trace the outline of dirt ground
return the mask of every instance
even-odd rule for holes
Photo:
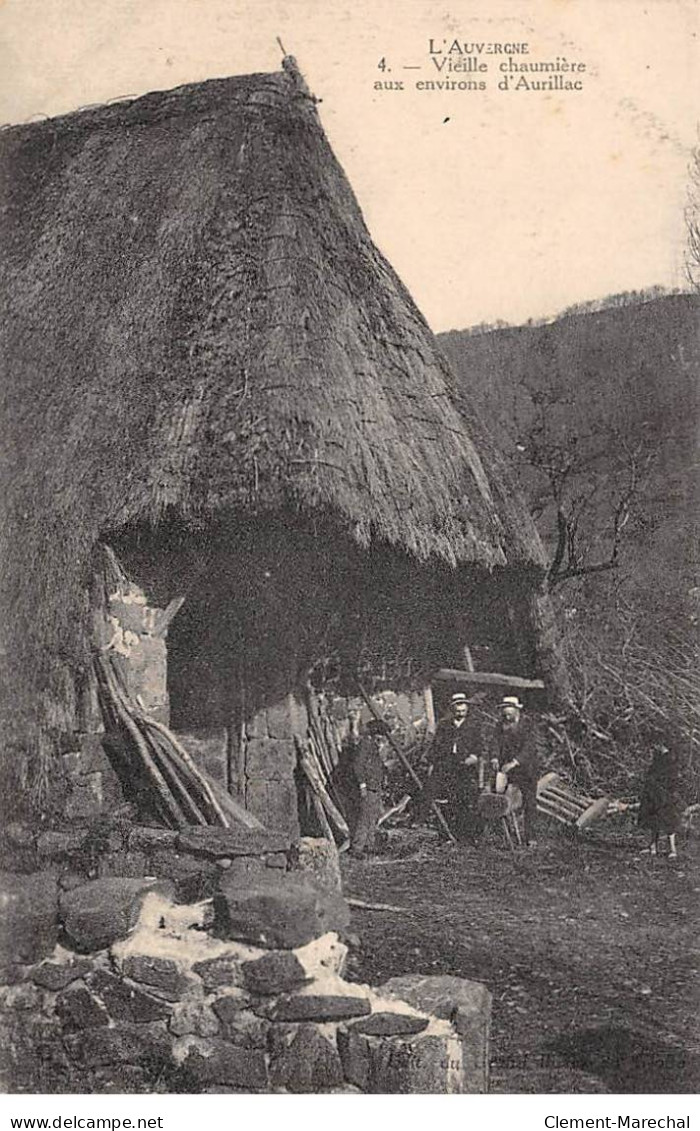
[[[377,985],[399,973],[449,974],[484,982],[493,994],[491,1090],[502,1093],[686,1093],[700,1089],[699,963],[700,845],[697,838],[680,840],[678,861],[641,854],[646,841],[627,820],[608,818],[576,840],[565,829],[540,817],[537,847],[512,853],[503,846],[499,831],[491,829],[478,849],[440,845],[430,829],[395,830],[379,856],[360,861],[342,857],[346,896],[406,909],[392,912],[353,909],[353,929],[361,939],[361,948],[351,961],[351,978]]]

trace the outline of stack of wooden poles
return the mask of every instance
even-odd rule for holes
[[[108,653],[99,653],[94,660],[102,710],[108,728],[123,738],[123,756],[129,779],[157,817],[168,827],[177,829],[195,826],[243,827],[252,830],[261,830],[265,827],[228,794],[226,790],[195,765],[191,757],[173,733],[163,724],[150,717],[127,693],[116,659]]]
[[[307,688],[307,711],[309,723],[306,737],[295,736],[299,766],[305,782],[310,804],[325,838],[337,842],[340,851],[348,847],[350,840],[349,827],[333,795],[332,776],[340,758],[340,745],[331,721],[321,710],[317,698],[312,689]]]

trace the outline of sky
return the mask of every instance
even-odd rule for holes
[[[572,304],[651,286],[684,287],[685,212],[690,154],[698,141],[697,76],[700,71],[700,4],[695,0],[231,0],[0,0],[0,122],[14,123],[208,78],[278,69],[282,58],[277,38],[298,62],[316,97],[325,131],[351,182],[375,242],[394,265],[435,331],[497,321],[516,323],[551,316]],[[517,65],[564,60],[586,69],[559,73],[562,80],[582,82],[581,90],[512,89],[524,72],[511,72],[509,90],[498,89],[509,56],[486,52],[489,44],[527,44],[527,52],[510,56]],[[417,82],[486,82],[486,90],[416,89]],[[469,58],[488,67],[486,72],[448,71],[448,64],[466,66]],[[550,74],[527,72],[526,82],[550,79]],[[384,83],[403,82],[403,90],[375,88]]]

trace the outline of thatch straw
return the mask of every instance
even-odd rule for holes
[[[222,512],[321,512],[360,543],[385,542],[423,560],[543,570],[542,550],[525,509],[513,501],[503,466],[468,406],[453,404],[449,371],[430,331],[399,279],[371,242],[356,200],[325,138],[314,104],[292,64],[282,72],[207,82],[0,132],[3,409],[10,441],[4,445],[6,613],[13,626],[10,668],[36,671],[48,650],[54,658],[73,637],[91,549],[100,534],[130,523],[155,523],[166,513],[196,527]]]

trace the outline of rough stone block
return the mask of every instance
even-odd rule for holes
[[[151,1025],[138,1025],[123,1023],[107,1028],[100,1028],[69,1035],[65,1039],[66,1048],[74,1059],[88,1067],[93,1067],[116,1064],[137,1064],[152,1071],[169,1061],[172,1046],[162,1021]]]
[[[340,894],[342,890],[339,855],[336,845],[328,839],[322,838],[302,837],[292,848],[290,856],[292,870],[310,875],[318,886],[325,890]]]
[[[104,795],[102,773],[98,771],[79,778],[72,783],[64,811],[66,819],[70,820],[94,817],[103,812],[105,799]]]
[[[329,1021],[342,1021],[352,1018],[367,1015],[372,1011],[369,999],[358,995],[312,995],[300,994],[283,996],[274,1001],[267,1011],[267,1015],[271,1020],[283,1022],[310,1021],[324,1022]]]
[[[74,831],[60,831],[48,830],[39,835],[37,842],[37,850],[40,857],[50,860],[65,858],[81,851],[90,835],[88,829],[79,829]]]
[[[220,1024],[210,1005],[201,1000],[194,999],[174,1004],[169,1024],[170,1031],[176,1036],[195,1035],[201,1037],[211,1037],[217,1035],[220,1029]]]
[[[150,859],[149,872],[160,879],[173,881],[177,902],[192,903],[209,898],[217,886],[219,873],[214,861],[196,859],[184,853],[168,851],[155,853]]]
[[[236,1047],[222,1040],[212,1039],[200,1041],[197,1047],[189,1048],[181,1067],[193,1081],[200,1085],[221,1084],[256,1091],[265,1089],[268,1082],[266,1059],[264,1054],[261,1050]]]
[[[0,988],[13,985],[22,982],[25,976],[25,967],[14,963],[0,965]]]
[[[227,955],[205,960],[195,963],[192,968],[193,972],[201,978],[205,988],[208,992],[228,986],[242,987],[244,982],[242,969],[243,961],[240,957]]]
[[[276,869],[287,870],[288,866],[288,859],[286,854],[282,853],[269,853],[264,856],[264,862],[266,867]]]
[[[227,858],[218,858],[217,866],[227,873],[227,882],[236,883],[247,887],[255,878],[265,875],[267,870],[264,861],[257,857],[238,857],[232,860]]]
[[[178,835],[176,831],[163,828],[146,826],[136,826],[130,831],[128,844],[130,850],[143,852],[147,854],[157,850],[164,850],[174,847],[177,841]]]
[[[392,1036],[410,1036],[423,1032],[429,1024],[429,1018],[422,1018],[408,1013],[390,1012],[374,1012],[368,1017],[348,1024],[349,1030],[366,1035],[383,1037]]]
[[[304,705],[292,696],[288,695],[281,701],[267,708],[267,731],[271,738],[283,739],[288,738],[293,738],[294,734],[306,734],[308,727],[308,716]]]
[[[297,989],[309,981],[306,971],[297,957],[289,951],[274,951],[258,959],[244,963],[242,967],[245,987],[254,994],[269,995],[289,992]]]
[[[416,1008],[449,1021],[462,1040],[463,1056],[463,1092],[476,1094],[487,1092],[489,1079],[489,1050],[492,996],[483,984],[451,976],[402,975],[391,979],[382,986],[382,991],[406,1001]]]
[[[270,1022],[248,1010],[241,1010],[236,1008],[236,1001],[227,997],[222,997],[213,1003],[213,1009],[222,1024],[222,1035],[233,1044],[241,1047],[266,1049],[268,1034],[270,1030]]]
[[[122,964],[122,973],[134,981],[147,985],[151,991],[168,1000],[177,1000],[189,989],[190,983],[186,975],[182,973],[175,962],[169,959],[154,956],[134,955],[125,958]]]
[[[93,772],[103,771],[110,763],[102,743],[100,734],[84,734],[79,736],[77,748],[68,752],[62,756],[62,764],[67,774],[87,775]]]
[[[241,857],[261,857],[268,853],[286,853],[291,846],[292,838],[285,832],[262,830],[250,830],[240,827],[226,829],[213,827],[197,827],[178,833],[178,847],[181,852],[214,859],[220,857],[234,858]]]
[[[148,869],[148,864],[145,854],[136,852],[117,852],[108,854],[100,859],[98,867],[98,873],[100,877],[127,877],[136,878],[146,876]]]
[[[153,627],[154,611],[146,605],[129,602],[125,602],[117,597],[110,598],[109,610],[110,616],[116,617],[122,629],[127,630],[137,635],[151,634]]]
[[[109,947],[113,943],[128,936],[136,924],[145,898],[152,890],[172,898],[173,886],[162,882],[125,878],[105,878],[92,881],[70,891],[60,893],[60,913],[66,934],[80,953],[88,953]]]
[[[98,995],[113,1020],[130,1022],[139,1024],[148,1023],[169,1018],[170,1007],[164,1002],[125,980],[102,969],[95,971],[87,982],[91,990]]]
[[[296,787],[293,779],[277,780],[249,779],[246,784],[246,808],[267,826],[288,833],[291,839],[297,839],[299,835],[298,806]]]
[[[375,1094],[459,1094],[462,1090],[462,1058],[461,1043],[456,1036],[417,1036],[410,1039],[366,1036],[349,1030],[338,1032],[338,1045],[346,1079],[364,1092]]]
[[[79,959],[63,963],[45,962],[30,971],[29,976],[35,984],[53,992],[58,992],[74,981],[83,978],[90,973],[92,966],[89,961]]]
[[[58,995],[55,1004],[56,1013],[61,1019],[66,1030],[71,1031],[94,1028],[108,1025],[109,1017],[106,1010],[95,998],[84,985],[74,984]]]
[[[295,1032],[278,1035],[272,1046],[270,1069],[271,1084],[275,1087],[282,1087],[293,1093],[319,1093],[333,1090],[343,1085],[343,1073],[340,1058],[335,1041],[312,1025],[299,1025]]]
[[[260,710],[246,721],[245,726],[246,738],[249,740],[268,736],[267,721],[267,715],[264,710]]]
[[[293,778],[296,762],[296,750],[293,739],[257,738],[248,741],[245,752],[245,767],[246,777],[250,779],[281,780],[288,780]]]
[[[220,937],[245,941],[273,949],[294,949],[330,931],[341,930],[349,924],[349,910],[341,898],[319,890],[305,877],[276,873],[271,870],[269,876],[262,877],[246,888],[229,882],[227,873],[221,880],[221,891],[214,896],[215,931]]]
[[[35,1011],[41,1007],[42,995],[35,985],[27,983],[13,985],[4,993],[2,1003],[5,1010],[24,1011]]]
[[[135,1065],[123,1064],[96,1069],[92,1076],[91,1093],[99,1095],[122,1094],[142,1094],[148,1092],[149,1079],[145,1070]]]
[[[0,964],[7,965],[14,963],[35,963],[52,952],[58,939],[58,891],[56,877],[44,873],[21,875],[3,872],[0,876],[0,910],[2,922],[0,933]]]

